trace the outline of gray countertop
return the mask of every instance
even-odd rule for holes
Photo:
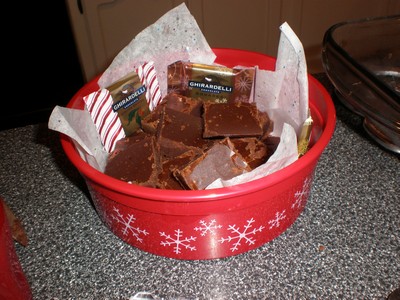
[[[310,197],[304,210],[292,226],[279,237],[255,250],[229,258],[201,261],[183,261],[156,256],[131,247],[110,232],[100,220],[91,202],[84,180],[66,157],[60,145],[58,134],[48,129],[46,123],[0,131],[0,194],[23,223],[29,239],[27,247],[15,243],[17,253],[35,299],[128,299],[140,292],[149,292],[157,299],[383,299],[400,284],[400,157],[385,150],[369,138],[363,130],[361,120],[335,100],[337,112],[337,124],[332,140],[323,153],[318,164]]]

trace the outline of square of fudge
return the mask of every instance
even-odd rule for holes
[[[191,149],[178,156],[173,157],[169,158],[161,157],[161,171],[158,177],[158,182],[157,186],[161,189],[168,189],[179,190],[186,189],[186,187],[181,185],[180,183],[174,175],[174,172],[181,167],[186,165],[203,153],[199,150]]]
[[[158,134],[158,141],[162,155],[170,157],[179,155],[191,149],[196,148],[204,149],[209,145],[210,141],[203,138],[203,118],[171,109],[167,107],[164,107]]]
[[[230,179],[238,175],[242,174],[251,170],[249,166],[237,152],[233,151],[227,139],[224,139],[217,142],[205,152],[197,158],[188,163],[187,165],[179,169],[174,172],[175,177],[185,186],[189,189],[196,190],[204,189],[218,178],[225,180]]]
[[[255,104],[239,102],[220,103],[208,102],[203,102],[203,113],[204,129],[203,136],[204,138],[223,137],[242,137],[255,136],[259,137],[263,135],[263,125],[259,118],[259,112]]]
[[[159,156],[155,136],[140,132],[142,133],[132,135],[121,141],[114,151],[110,153],[104,172],[105,174],[120,180],[140,185],[152,187],[156,187],[157,179],[159,172]]]
[[[174,93],[168,93],[163,99],[162,104],[165,105],[169,108],[178,111],[189,114],[199,117],[201,117],[202,111],[202,103],[204,102],[198,99],[194,99],[189,97],[187,97]]]
[[[259,139],[255,137],[246,137],[242,138],[232,138],[227,141],[232,144],[232,149],[237,152],[250,167],[252,169],[257,167],[266,162],[270,155],[270,153],[267,146],[264,142]]]

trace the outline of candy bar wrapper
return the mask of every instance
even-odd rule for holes
[[[312,127],[313,121],[310,114],[309,115],[309,116],[305,121],[302,128],[300,135],[298,138],[298,149],[299,157],[303,156],[308,150],[309,145],[312,131]]]
[[[147,63],[140,65],[136,71],[130,73],[124,77],[113,83],[109,87],[100,89],[84,97],[83,99],[100,136],[102,142],[106,151],[111,152],[114,148],[117,141],[122,138],[131,134],[140,127],[140,120],[148,114],[149,110],[153,110],[157,106],[161,100],[161,96],[154,66],[152,62]],[[135,81],[137,76],[139,82]]]
[[[252,92],[255,80],[255,67],[240,67],[228,68],[224,66],[202,64],[184,61],[178,61],[168,66],[168,93],[171,92],[195,99],[197,98],[206,101],[210,100],[218,103],[237,102],[245,102],[249,103],[254,101]]]

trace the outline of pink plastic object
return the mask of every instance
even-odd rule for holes
[[[32,299],[32,296],[29,284],[22,269],[17,255],[15,251],[14,242],[11,234],[11,230],[7,220],[2,200],[0,198],[0,299],[25,300]]]
[[[192,191],[162,190],[134,185],[109,177],[93,168],[81,159],[72,142],[67,136],[61,135],[62,146],[67,156],[85,179],[98,214],[108,228],[125,242],[144,251],[166,257],[187,260],[201,260],[227,257],[246,252],[259,247],[280,235],[295,221],[304,208],[309,197],[316,165],[322,153],[332,137],[336,122],[335,110],[331,97],[323,86],[313,77],[309,76],[310,107],[314,123],[311,139],[312,147],[305,155],[289,166],[266,177],[243,184],[219,189]],[[216,62],[231,67],[236,65],[251,66],[257,65],[263,69],[273,70],[276,59],[260,53],[233,49],[218,48],[213,50],[217,56]],[[80,89],[68,104],[69,108],[84,109],[82,97],[98,89],[97,77]]]

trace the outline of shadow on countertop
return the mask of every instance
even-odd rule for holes
[[[49,149],[56,164],[62,174],[63,174],[76,186],[90,199],[91,199],[87,186],[83,178],[75,166],[71,162],[66,155],[62,147],[60,137],[60,133],[53,130],[49,129],[47,123],[39,123],[35,126],[34,139],[34,143],[42,145]]]

